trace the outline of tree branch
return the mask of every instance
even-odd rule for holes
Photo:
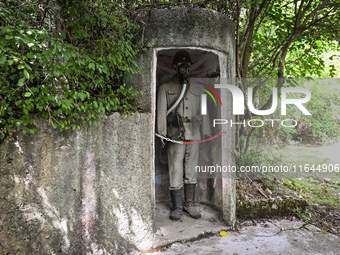
[[[245,35],[245,45],[242,56],[241,71],[241,77],[246,79],[248,71],[249,67],[249,63],[252,51],[252,45],[254,34],[254,30],[256,21],[264,8],[266,7],[267,1],[268,0],[263,0],[263,1],[258,10],[251,8],[250,11],[248,22],[248,24]]]
[[[308,15],[307,16],[300,27],[302,28],[306,27],[307,22],[320,10],[322,9],[328,4],[329,0],[326,0],[323,2]]]
[[[294,27],[294,31],[296,31],[299,26],[300,22],[301,19],[304,13],[303,11],[302,13],[303,3],[304,5],[304,0],[302,0],[299,7],[298,11],[296,15],[296,18]],[[295,8],[297,7],[295,4]],[[309,1],[311,2],[313,0]],[[296,8],[295,11],[296,13]]]

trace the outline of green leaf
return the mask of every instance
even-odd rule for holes
[[[18,81],[17,86],[19,86],[20,87],[24,85],[25,78],[22,78]]]
[[[3,64],[6,60],[6,56],[1,56],[0,59],[0,64]]]
[[[95,64],[94,63],[90,63],[89,66],[90,69],[95,70]]]
[[[27,79],[29,79],[29,75],[30,76],[28,72],[25,70],[24,69],[24,74]]]
[[[35,58],[34,54],[32,52],[28,52],[30,53],[27,53],[27,58]]]
[[[23,95],[26,97],[30,97],[31,95],[31,93],[29,92],[27,92]]]

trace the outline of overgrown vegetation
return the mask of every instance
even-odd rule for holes
[[[237,56],[237,76],[242,79],[238,84],[245,93],[248,87],[253,87],[253,102],[256,109],[265,110],[270,108],[272,104],[272,88],[276,87],[279,92],[282,87],[297,86],[290,80],[301,77],[328,78],[339,76],[334,60],[339,58],[339,54],[335,53],[339,51],[339,24],[336,20],[340,19],[340,5],[338,1],[291,1],[252,0],[248,1],[230,1],[227,11],[236,24]],[[237,139],[237,148],[238,156],[242,158],[246,155],[257,128],[239,125]],[[257,117],[246,108],[245,115],[238,117],[238,122],[247,121]],[[324,54],[332,52],[329,61],[325,61]],[[249,78],[258,78],[256,83],[249,81]],[[275,84],[271,83],[271,78],[276,78]],[[317,107],[322,110],[322,104]]]
[[[104,116],[113,111],[121,111],[125,112],[136,111],[131,101],[136,92],[124,86],[125,74],[139,72],[134,59],[139,50],[133,42],[133,37],[139,27],[127,17],[123,9],[119,8],[116,2],[107,0],[85,1],[25,1],[9,0],[0,2],[0,85],[0,141],[16,132],[18,127],[24,126],[23,132],[35,133],[38,129],[35,125],[37,117],[41,115],[53,126],[62,130],[79,128],[86,123],[96,124],[96,118]]]
[[[290,108],[287,113],[288,117],[294,118],[298,121],[298,125],[296,128],[296,135],[293,136],[294,139],[303,141],[305,136],[311,138],[316,142],[324,143],[337,141],[340,137],[340,87],[339,85],[340,79],[335,80],[318,80],[306,83],[306,88],[310,91],[313,96],[311,100],[305,104],[307,109],[311,112],[311,116],[304,115],[299,111]]]
[[[303,105],[312,115],[305,115],[298,109],[294,106],[288,105],[286,115],[281,115],[281,108],[278,104],[278,110],[271,115],[257,116],[252,117],[253,120],[260,120],[252,124],[260,125],[262,120],[264,124],[261,128],[256,129],[253,136],[255,138],[253,144],[261,142],[267,144],[277,144],[284,145],[293,140],[302,143],[311,143],[316,144],[336,142],[340,137],[340,87],[338,83],[340,79],[296,79],[294,82],[295,86],[306,88],[312,94],[312,99]],[[282,127],[281,121],[286,119],[296,120],[296,127]],[[291,93],[288,98],[298,98],[302,95],[298,93]],[[294,125],[293,120],[284,125]],[[265,99],[268,93],[264,93],[262,99]],[[272,124],[268,119],[275,120]],[[262,102],[260,97],[258,103]]]
[[[1,71],[0,107],[0,139],[10,136],[16,131],[18,126],[24,126],[24,132],[36,132],[34,125],[37,116],[42,115],[56,128],[66,129],[79,127],[85,123],[93,123],[98,116],[104,116],[113,111],[123,111],[127,112],[136,110],[131,102],[135,92],[125,87],[123,79],[126,74],[139,71],[133,60],[139,50],[134,43],[133,37],[143,23],[138,21],[139,14],[147,14],[155,9],[184,7],[189,8],[202,8],[215,10],[226,15],[234,22],[236,30],[236,69],[238,78],[243,78],[238,84],[245,93],[248,87],[254,88],[254,104],[257,109],[268,109],[271,105],[271,87],[280,89],[289,78],[304,77],[330,77],[339,76],[338,64],[339,38],[339,23],[340,3],[336,0],[308,0],[298,1],[290,0],[280,1],[270,0],[222,1],[146,1],[142,0],[122,1],[97,0],[93,1],[45,0],[34,1],[30,0],[7,0],[0,3],[0,59]],[[247,153],[256,129],[239,125],[237,131],[236,144],[237,156],[244,157]],[[246,114],[238,117],[238,123],[256,117],[246,108]],[[248,82],[248,78],[262,78],[257,84]],[[267,83],[267,78],[278,78],[275,84]],[[293,86],[290,82],[284,86]],[[283,134],[284,137],[292,134]]]

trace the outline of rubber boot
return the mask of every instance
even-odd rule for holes
[[[183,207],[182,190],[180,189],[178,190],[170,190],[173,209],[170,214],[170,219],[175,220],[180,220],[181,216],[183,212]]]
[[[201,215],[196,209],[194,204],[195,190],[196,184],[185,184],[184,187],[185,200],[183,209],[186,212],[193,218],[197,219],[201,217]]]

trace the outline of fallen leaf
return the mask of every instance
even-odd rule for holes
[[[228,237],[229,235],[227,232],[223,231],[221,231],[220,234],[222,237]]]

